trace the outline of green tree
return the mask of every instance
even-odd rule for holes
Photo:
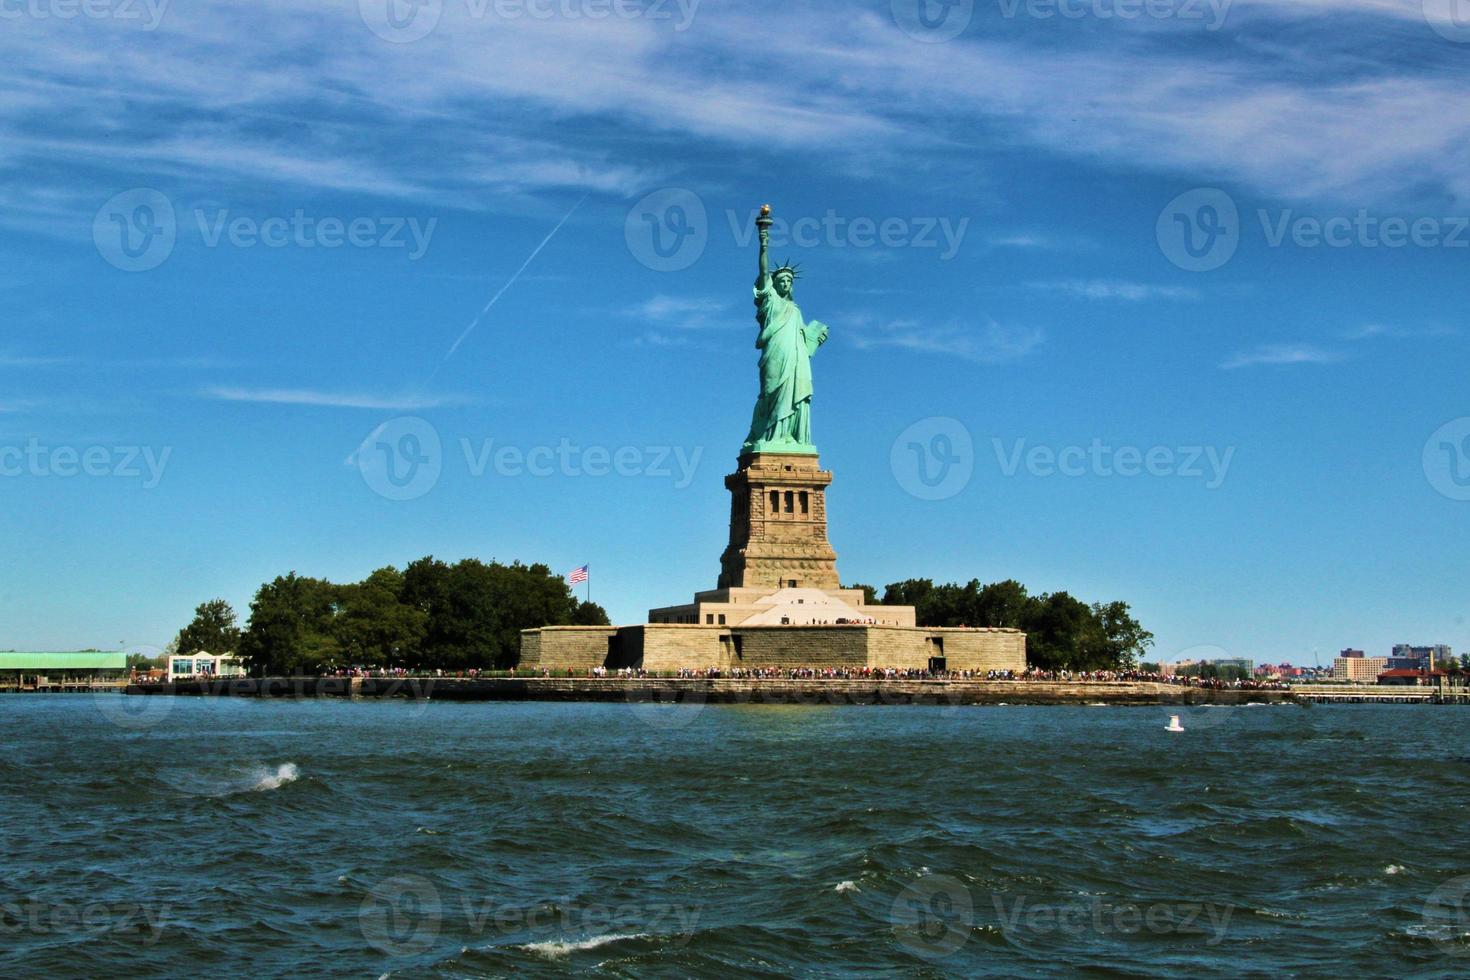
[[[1044,669],[1098,670],[1130,668],[1151,645],[1154,637],[1133,618],[1126,602],[1087,605],[1066,592],[1032,595],[1014,579],[985,585],[974,579],[965,584],[936,584],[930,579],[911,579],[886,586],[884,603],[915,606],[918,625],[941,627],[1003,627],[1026,631],[1028,663]]]
[[[294,571],[261,587],[252,602],[249,625],[241,640],[239,652],[257,675],[315,674],[342,665],[340,647],[334,635],[333,624],[338,601],[338,587],[325,580],[299,576]]]
[[[203,652],[216,655],[232,655],[237,651],[241,636],[235,611],[227,601],[220,597],[200,604],[196,609],[193,621],[180,631],[175,641],[178,651],[185,654]]]
[[[1154,643],[1154,636],[1133,617],[1127,604],[1119,600],[1104,604],[1093,603],[1092,609],[1103,630],[1107,662],[1121,668],[1129,668],[1135,665]]]
[[[869,605],[874,605],[879,604],[877,589],[873,586],[865,584],[842,585],[841,588],[849,590],[862,590],[864,594],[864,604]]]
[[[611,625],[610,620],[604,608],[597,604],[583,601],[578,601],[572,615],[570,625],[587,626],[604,626]]]
[[[339,603],[332,625],[334,638],[347,665],[398,667],[417,666],[422,656],[429,613],[415,605],[404,601],[405,574],[390,566],[376,570],[364,582],[338,587]]]
[[[989,584],[979,590],[977,609],[972,625],[1023,629],[1033,602],[1025,587],[1014,580],[1008,580],[1002,582]]]

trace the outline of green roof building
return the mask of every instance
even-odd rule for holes
[[[28,652],[0,652],[0,687],[41,688],[81,685],[102,680],[122,680],[128,675],[127,656],[124,652]]]

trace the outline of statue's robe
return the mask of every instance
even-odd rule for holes
[[[810,404],[813,392],[810,357],[827,338],[827,328],[818,322],[804,323],[798,304],[776,292],[770,276],[765,276],[753,290],[760,330],[755,345],[761,351],[759,366],[761,387],[745,449],[749,451],[764,448],[761,444],[769,444],[772,449],[811,448],[810,425]]]

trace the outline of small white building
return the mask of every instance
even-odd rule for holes
[[[167,680],[171,683],[182,679],[223,677],[245,677],[245,670],[237,658],[221,655],[213,655],[201,651],[193,654],[183,655],[171,655],[168,659],[168,673]]]

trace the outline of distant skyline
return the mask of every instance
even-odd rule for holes
[[[1470,35],[1435,1],[1165,3],[1129,20],[1110,2],[883,3],[471,3],[356,0],[100,4],[66,19],[58,0],[36,0],[0,32],[0,515],[0,649],[164,646],[206,598],[226,597],[245,620],[254,589],[286,571],[346,581],[426,555],[545,562],[562,574],[590,564],[592,597],[622,623],[714,585],[729,514],[726,488],[755,398],[753,215],[767,201],[780,221],[772,250],[802,263],[795,298],[832,333],[814,363],[813,435],[831,471],[829,531],[844,582],[1004,580],[1093,601],[1125,600],[1158,641],[1146,659],[1174,662],[1196,650],[1300,665],[1419,638],[1470,650],[1462,557],[1470,550],[1470,414],[1465,286],[1470,253]]]

